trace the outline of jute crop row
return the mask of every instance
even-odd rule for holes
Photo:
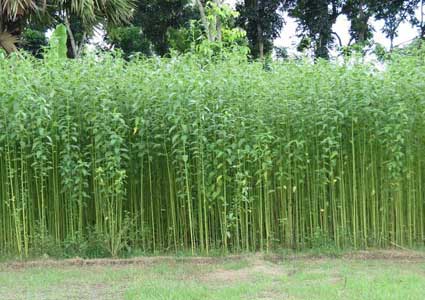
[[[137,60],[130,62],[108,56],[61,62],[14,58],[0,60],[0,251],[28,255],[39,239],[50,239],[59,244],[66,239],[95,232],[102,236],[109,253],[116,256],[125,246],[147,251],[187,251],[207,253],[213,249],[237,251],[269,250],[275,247],[312,247],[321,243],[330,243],[338,248],[353,247],[419,246],[425,243],[425,74],[424,54],[396,59],[382,71],[365,64],[348,64],[293,62],[273,63],[266,69],[259,63],[251,63],[231,57],[210,64],[190,56],[166,59]]]

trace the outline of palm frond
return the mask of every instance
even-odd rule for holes
[[[18,42],[18,41],[17,37],[16,37],[11,34],[7,32],[0,32],[0,48],[3,48],[8,54],[17,50],[16,45]]]
[[[115,24],[121,24],[129,22],[133,15],[135,6],[135,2],[132,0],[95,0],[99,11],[99,15],[104,15],[105,19],[106,17],[110,23]]]
[[[59,5],[67,10],[71,13],[75,14],[82,18],[85,23],[93,25],[99,23],[100,20],[106,20],[111,23],[119,25],[118,24],[128,23],[133,15],[136,4],[135,0],[56,0]]]
[[[13,20],[12,21],[28,12],[28,11],[35,10],[37,7],[36,2],[33,0],[0,0],[0,15],[2,19],[9,20]]]

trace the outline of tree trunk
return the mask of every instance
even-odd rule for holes
[[[257,0],[254,2],[255,4],[256,19],[257,35],[258,52],[260,60],[264,59],[264,48],[263,31],[261,23],[260,11],[259,10],[258,0]]]
[[[222,25],[221,18],[220,16],[216,16],[216,31],[217,35],[216,36],[216,40],[220,42],[222,41]],[[216,0],[214,1],[218,7],[221,7],[222,3],[222,1],[220,0]]]
[[[420,11],[421,15],[420,28],[420,39],[425,39],[425,31],[424,16],[425,18],[424,11],[424,0],[421,0],[421,13]]]
[[[76,58],[78,54],[77,48],[73,33],[70,25],[69,20],[66,14],[65,14],[64,18],[64,22],[67,30],[69,45],[70,43],[70,47],[68,47],[68,54],[69,58]]]
[[[82,54],[82,50],[83,52],[84,47],[83,47],[86,41],[87,35],[85,31],[84,30],[80,44],[77,49],[78,49],[77,52],[77,57],[80,57]]]
[[[263,33],[261,25],[259,21],[257,21],[257,33],[258,43],[259,57],[260,59],[264,59],[264,48]]]
[[[207,34],[208,39],[210,42],[213,41],[213,36],[212,36],[209,23],[206,17],[205,10],[205,9],[201,1],[202,0],[196,0],[199,10],[202,24]]]
[[[361,43],[362,43],[366,41],[366,39],[368,28],[368,18],[365,14],[363,7],[363,1],[360,1],[359,6],[359,19],[361,20],[361,24],[362,24],[359,32],[358,41],[356,42]]]

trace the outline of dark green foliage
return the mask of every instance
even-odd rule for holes
[[[415,10],[419,4],[420,0],[394,0],[392,1],[379,1],[376,5],[376,19],[380,20],[384,20],[384,24],[383,31],[385,33],[386,37],[390,39],[391,44],[391,48],[393,48],[393,42],[395,38],[398,34],[398,29],[401,23],[407,20],[411,20],[415,14]]]
[[[179,29],[170,28],[167,33],[167,40],[170,48],[179,52],[180,53],[184,53],[191,50],[193,45],[195,45],[195,41],[199,40],[199,42],[202,38],[203,33],[199,25],[198,27],[187,28],[183,27]]]
[[[425,39],[425,0],[420,0],[418,4],[419,13],[419,17],[415,16],[417,15],[411,16],[410,17],[410,22],[411,22],[413,26],[417,27],[419,35],[418,37],[421,39]]]
[[[314,56],[317,58],[322,58],[329,59],[329,49],[333,46],[334,39],[332,27],[341,12],[342,5],[342,1],[336,0],[298,0],[294,6],[290,11],[290,15],[298,19],[299,23],[300,34],[303,38],[303,41],[307,41],[307,37],[311,43],[314,50]]]
[[[346,0],[342,8],[342,13],[346,15],[349,21],[351,22],[350,31],[351,40],[350,43],[353,41],[360,44],[364,43],[370,40],[373,36],[373,28],[369,24],[369,20],[376,12],[378,0]]]
[[[47,46],[47,38],[44,32],[42,32],[35,30],[29,29],[25,29],[21,37],[22,40],[20,46],[25,50],[29,52],[33,55],[38,58],[42,58],[42,51],[43,47]]]
[[[415,10],[418,6],[420,0],[404,0],[388,1],[366,0],[347,0],[343,1],[335,0],[299,0],[290,8],[290,15],[298,20],[299,24],[299,31],[302,39],[298,49],[303,50],[313,47],[315,58],[329,58],[329,50],[334,46],[336,33],[332,31],[332,27],[335,23],[338,16],[344,14],[350,22],[350,31],[351,39],[348,46],[351,46],[353,42],[361,46],[365,46],[373,37],[373,28],[369,25],[371,18],[384,21],[384,26],[383,31],[390,40],[392,49],[394,39],[397,35],[399,25],[403,22],[409,20],[414,24],[422,28],[423,22],[415,17]]]
[[[277,59],[288,59],[289,57],[288,53],[288,49],[285,47],[274,47],[274,49],[275,55]]]
[[[108,33],[106,41],[111,44],[120,49],[124,52],[126,58],[128,58],[136,53],[140,53],[144,55],[148,56],[152,55],[152,45],[143,33],[139,27],[132,26],[128,27],[119,27],[111,28]]]
[[[263,55],[270,54],[273,49],[273,40],[279,36],[283,26],[284,22],[281,12],[286,9],[290,1],[274,0],[245,0],[237,4],[236,9],[240,14],[240,15],[236,24],[246,30],[252,55],[257,58]]]
[[[162,56],[169,52],[169,46],[167,34],[170,29],[177,29],[181,27],[188,27],[190,19],[198,19],[197,11],[190,5],[190,1],[186,0],[138,0],[136,10],[132,20],[132,24],[141,28],[145,36],[152,44],[155,52]]]

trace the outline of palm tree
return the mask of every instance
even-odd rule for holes
[[[18,28],[19,22],[26,13],[33,12],[36,10],[36,3],[32,0],[0,0],[0,48],[2,48],[9,53],[16,50],[16,44],[18,40],[16,35],[19,35]]]
[[[126,23],[131,19],[134,9],[134,0],[95,0],[91,1],[81,0],[0,0],[0,48],[6,49],[6,52],[11,52],[16,50],[16,43],[27,18],[33,16],[41,16],[49,10],[54,18],[65,24],[68,30],[68,37],[70,42],[75,56],[77,51],[72,31],[69,22],[70,16],[75,16],[81,19],[86,28],[93,28],[101,23],[118,24]]]

